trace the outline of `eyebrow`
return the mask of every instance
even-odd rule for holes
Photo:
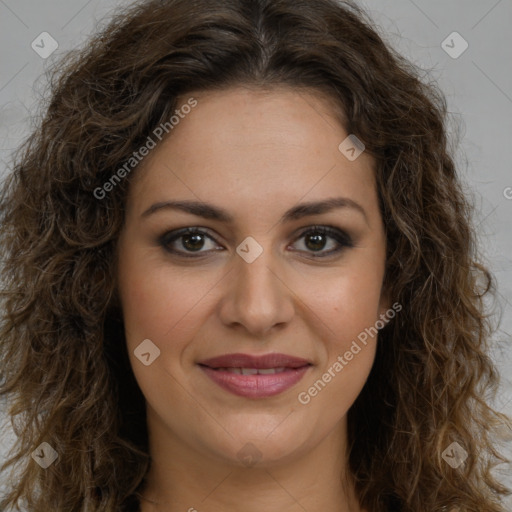
[[[187,200],[180,200],[178,201],[168,201],[156,203],[142,213],[141,217],[145,218],[159,211],[166,210],[178,210],[207,219],[216,220],[221,222],[230,223],[234,223],[234,217],[225,210],[213,205],[203,202]],[[365,210],[360,204],[348,198],[342,197],[338,197],[320,201],[303,203],[293,207],[286,211],[281,217],[280,222],[282,223],[300,219],[304,217],[326,213],[334,209],[341,208],[349,208],[362,214],[368,225],[368,218]]]

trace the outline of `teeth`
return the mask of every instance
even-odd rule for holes
[[[269,369],[259,369],[258,372],[260,374],[275,374],[277,371],[277,369],[271,368]]]
[[[263,374],[261,375],[274,374],[283,372],[288,368],[282,367],[277,368],[260,369],[252,368],[219,368],[216,370],[222,371],[226,371],[232,373],[246,375],[250,375]]]
[[[284,367],[280,367],[278,368],[262,369],[258,369],[258,373],[261,374],[272,374],[284,372],[287,369]]]

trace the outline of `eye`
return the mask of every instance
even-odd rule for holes
[[[159,238],[159,244],[167,251],[173,254],[185,257],[198,257],[202,253],[208,253],[214,251],[224,250],[223,248],[215,244],[215,240],[206,232],[198,228],[186,228],[180,230],[167,232]],[[314,258],[326,257],[340,252],[345,248],[350,247],[354,247],[353,241],[349,235],[340,229],[326,226],[311,226],[296,239],[296,241],[304,239],[303,245],[306,249],[298,249],[299,252],[321,253],[320,255],[310,254]],[[324,251],[329,239],[334,247],[328,251]],[[208,241],[211,243],[213,248],[208,249]]]
[[[160,238],[159,243],[169,252],[187,257],[196,257],[191,254],[186,253],[202,253],[209,252],[213,249],[206,251],[201,251],[205,246],[206,241],[214,242],[214,239],[205,232],[197,228],[187,228],[176,231],[167,232]],[[218,248],[212,250],[219,250]]]
[[[296,240],[303,240],[302,245],[306,248],[306,252],[312,252],[311,256],[314,258],[327,257],[340,252],[347,247],[354,247],[354,243],[349,235],[340,229],[326,226],[313,226],[302,232]],[[331,245],[335,247],[327,251],[322,251],[329,245],[328,242],[331,238]],[[321,253],[318,255],[313,253]]]

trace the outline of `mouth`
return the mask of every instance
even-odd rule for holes
[[[202,371],[214,382],[222,388],[236,395],[251,398],[264,398],[277,395],[287,390],[300,381],[312,365],[309,360],[283,354],[268,354],[261,356],[253,356],[245,354],[227,354],[202,361],[198,364]]]

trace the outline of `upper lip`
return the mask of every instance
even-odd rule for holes
[[[311,364],[311,362],[305,359],[296,357],[289,355],[277,353],[271,353],[259,356],[255,356],[241,353],[232,353],[218,356],[198,362],[201,365],[213,368],[247,368],[260,369],[283,368],[300,368]]]

